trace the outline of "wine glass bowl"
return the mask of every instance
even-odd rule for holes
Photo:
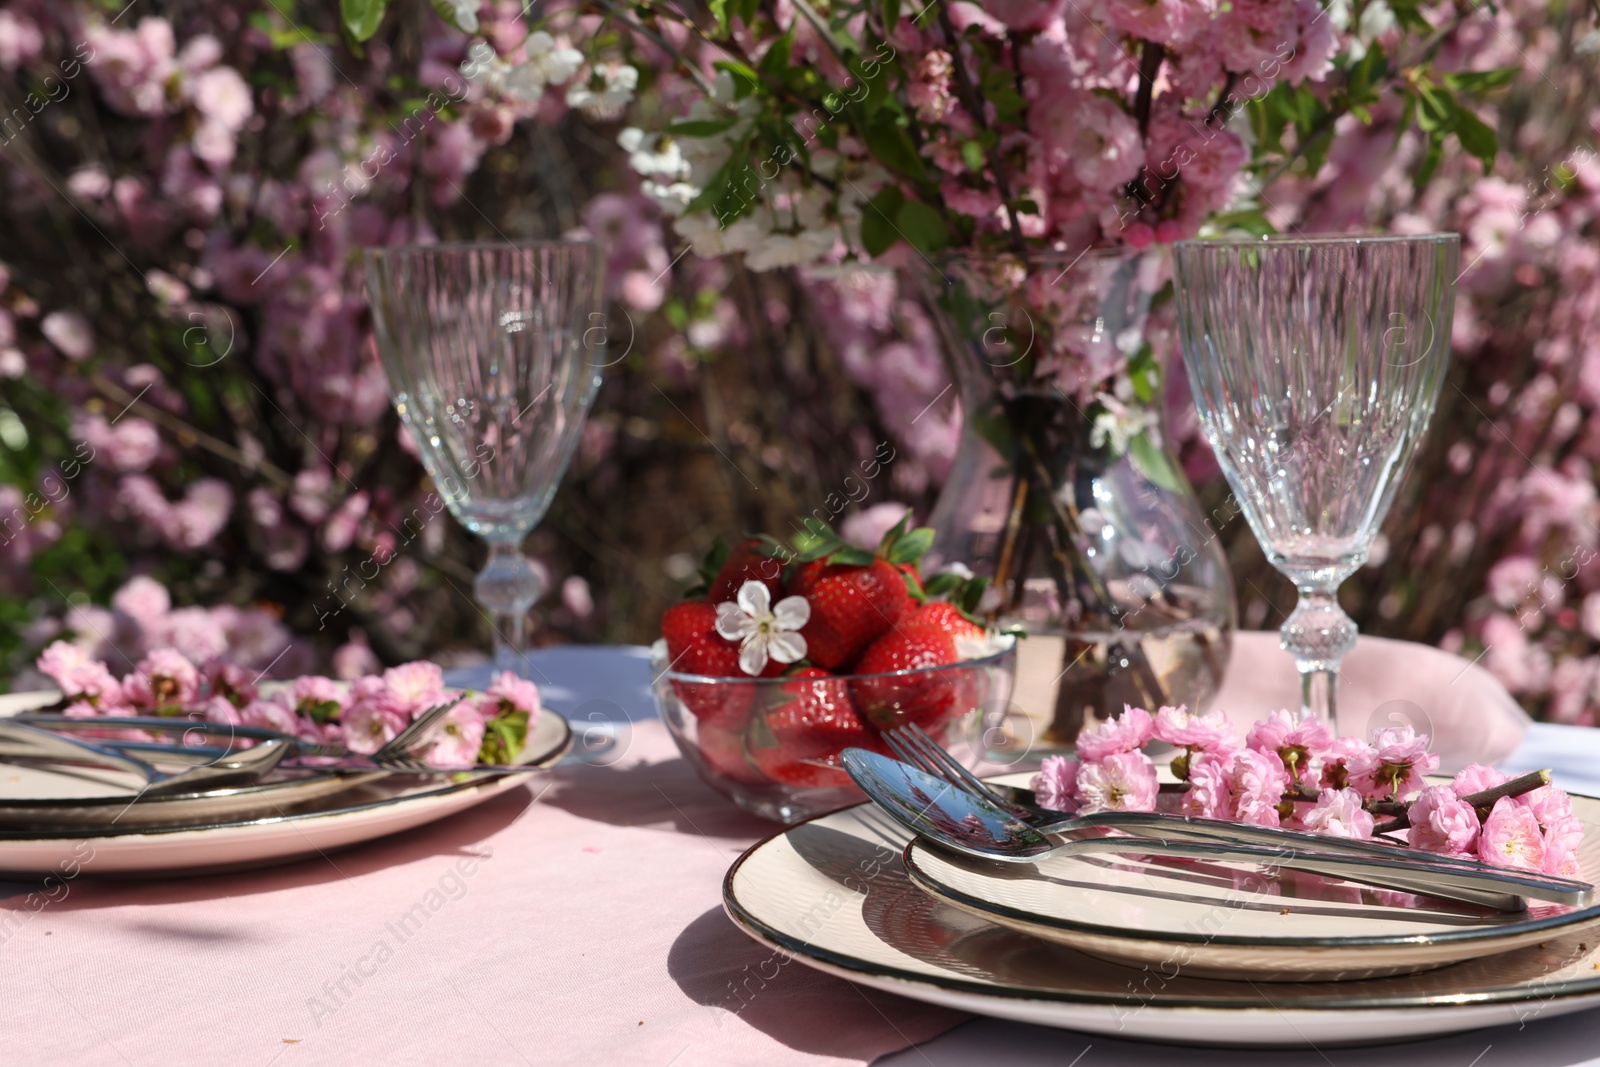
[[[1303,710],[1334,725],[1334,688],[1339,662],[1356,641],[1356,626],[1337,603],[1339,584],[1363,564],[1434,409],[1447,364],[1460,239],[1454,234],[1179,241],[1173,253],[1181,346],[1202,426],[1243,512],[1269,561],[1296,584],[1301,599],[1281,630],[1283,647],[1295,656],[1303,681]]]
[[[576,447],[606,361],[587,325],[603,310],[603,256],[591,240],[393,246],[366,250],[366,266],[378,347],[396,407],[445,506],[464,527],[488,541],[491,557],[473,586],[479,603],[494,617],[497,668],[517,670],[522,652],[526,615],[543,591],[541,579],[519,548],[527,533],[543,518]]]

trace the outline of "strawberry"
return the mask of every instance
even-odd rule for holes
[[[801,566],[787,592],[804,596],[810,605],[810,619],[801,632],[806,641],[808,660],[831,670],[845,665],[889,628],[914,604],[903,579],[892,563],[874,558],[865,566],[814,561]]]
[[[676,673],[732,678],[749,678],[739,668],[739,646],[715,632],[717,609],[707,601],[689,600],[672,606],[663,615],[661,627],[667,644],[669,668]],[[688,709],[701,721],[736,730],[742,728],[754,701],[756,687],[750,684],[693,682],[673,680],[673,688]]]
[[[760,784],[765,780],[746,754],[744,738],[741,733],[702,721],[696,732],[696,750],[703,761],[714,774],[738,782],[748,784]]]
[[[781,684],[782,700],[751,724],[748,749],[751,760],[772,780],[801,787],[832,787],[851,784],[848,774],[840,768],[820,765],[812,761],[831,759],[846,747],[862,747],[882,752],[882,743],[861,719],[851,701],[848,683],[816,667],[804,667],[791,671]]]
[[[900,629],[928,626],[949,634],[953,637],[967,637],[977,639],[984,637],[984,629],[953,604],[942,601],[933,601],[918,606],[900,622]]]
[[[909,676],[863,678],[851,682],[852,693],[863,715],[881,730],[913,722],[930,729],[969,711],[975,704],[976,682],[972,669],[958,666],[942,671],[923,670],[958,662],[954,636],[941,627],[946,623],[937,616],[928,616],[919,624],[903,625],[882,636],[864,651],[855,667],[855,673],[867,675],[901,671],[922,671]]]
[[[718,569],[708,589],[707,600],[714,605],[736,599],[740,589],[746,581],[756,580],[766,585],[774,603],[782,597],[782,580],[783,560],[773,555],[774,548],[771,540],[753,537],[739,542]]]

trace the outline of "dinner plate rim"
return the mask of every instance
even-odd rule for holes
[[[104,827],[66,828],[39,831],[0,829],[0,844],[73,840],[118,840],[139,837],[163,837],[180,833],[199,833],[293,824],[332,817],[347,816],[394,805],[438,798],[493,785],[517,772],[482,772],[481,776],[470,781],[454,782],[434,789],[321,810],[251,818],[158,826],[131,826],[122,831]],[[530,767],[547,767],[562,758],[572,747],[573,735],[570,723],[563,715],[543,707],[538,717],[550,716],[561,724],[561,731],[553,746],[540,758],[527,760]]]
[[[1385,1009],[1416,1009],[1566,999],[1600,992],[1600,970],[1592,976],[1525,988],[1425,995],[1354,996],[1332,993],[1317,997],[1277,998],[1270,1004],[1263,999],[1225,998],[1200,998],[1157,991],[1125,994],[1035,989],[978,982],[956,977],[906,970],[827,949],[772,929],[749,912],[738,900],[733,885],[740,870],[757,852],[800,826],[870,805],[867,801],[819,813],[773,831],[744,850],[724,874],[722,889],[723,907],[730,920],[749,935],[794,958],[819,962],[852,973],[907,984],[1007,1000],[1147,1008],[1240,1011],[1264,1010],[1353,1011]],[[1274,983],[1274,992],[1282,994],[1297,983]],[[1588,794],[1572,793],[1590,799],[1600,800]]]
[[[1436,934],[1374,935],[1343,937],[1258,937],[1246,935],[1223,935],[1209,936],[1098,925],[1015,908],[977,898],[948,885],[916,865],[911,858],[913,850],[934,851],[915,837],[902,849],[902,860],[913,883],[927,883],[931,888],[918,887],[924,892],[974,910],[1046,928],[1136,942],[1182,945],[1223,945],[1247,948],[1361,948],[1466,943],[1514,938],[1585,922],[1600,922],[1600,902],[1562,914],[1490,927],[1469,927]]]

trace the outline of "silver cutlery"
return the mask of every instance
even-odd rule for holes
[[[1446,867],[1497,876],[1507,870],[1474,860],[1413,849],[1387,838],[1361,840],[1283,828],[1157,812],[1110,811],[1086,814],[1065,813],[1038,806],[1030,790],[989,784],[978,778],[915,724],[886,731],[884,740],[904,761],[957,787],[984,797],[1041,833],[1097,827],[1116,830],[1139,836],[1257,845],[1380,860],[1403,860],[1428,869]],[[1593,888],[1589,883],[1531,872],[1519,872],[1519,877],[1543,883],[1552,894],[1536,898],[1583,906],[1591,901]]]
[[[158,797],[197,792],[255,781],[280,763],[291,750],[291,746],[281,739],[267,740],[251,748],[228,752],[215,760],[174,773],[163,772],[144,760],[100,745],[81,742],[19,721],[0,719],[0,761],[14,761],[86,764],[131,772],[143,778],[146,784],[139,791],[139,797]]]
[[[0,720],[0,758],[97,764],[142,775],[148,783],[139,796],[165,796],[254,782],[275,768],[374,772],[419,773],[420,762],[411,756],[435,725],[461,701],[457,698],[429,707],[373,754],[363,756],[342,747],[308,743],[285,733],[259,728],[199,722],[173,717],[68,718],[63,716],[35,716],[24,719]],[[209,733],[255,741],[251,748],[109,741],[88,742],[67,737],[55,731],[118,728]],[[190,756],[203,753],[209,761],[174,774],[165,773],[134,754],[135,750],[153,756]],[[289,754],[358,761],[357,767],[284,763]]]
[[[1508,912],[1524,911],[1528,897],[1576,905],[1587,902],[1591,887],[1557,889],[1545,878],[1491,867],[1482,872],[1445,865],[1425,867],[1410,860],[1346,855],[1223,841],[1171,840],[1154,836],[1108,837],[1102,824],[1057,825],[1045,832],[1029,825],[988,799],[902,762],[865,750],[845,749],[840,761],[854,780],[879,807],[918,835],[961,853],[1003,862],[1034,863],[1053,855],[1072,853],[1112,853],[1180,857],[1288,868],[1375,886],[1465,902]]]

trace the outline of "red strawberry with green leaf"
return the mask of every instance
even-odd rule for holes
[[[834,759],[846,747],[861,747],[883,752],[882,742],[862,720],[852,702],[848,683],[817,667],[804,667],[791,671],[779,686],[781,695],[775,705],[752,719],[748,739],[748,753],[753,762],[772,780],[801,787],[831,787],[851,784],[848,774],[840,768],[821,765],[817,761]]]
[[[787,549],[770,537],[751,537],[740,541],[716,570],[715,575],[708,587],[707,600],[714,605],[735,600],[744,583],[751,580],[759,581],[766,585],[774,603],[782,597],[784,557],[789,554]]]
[[[801,632],[807,643],[807,658],[813,663],[835,670],[853,661],[867,646],[895,626],[921,593],[920,584],[902,572],[902,567],[913,566],[932,542],[932,529],[909,530],[909,515],[886,534],[875,555],[847,545],[830,527],[814,519],[805,520],[805,533],[795,540],[800,565],[789,581],[788,593],[804,596],[810,605],[810,619]]]
[[[749,678],[739,667],[739,645],[716,633],[717,609],[707,601],[689,600],[672,606],[663,615],[661,626],[668,653],[668,669],[675,673],[705,675],[721,678]],[[688,709],[701,721],[736,730],[741,729],[754,701],[756,686],[750,684],[693,682],[673,680],[673,688]]]
[[[982,681],[975,668],[960,665],[956,637],[982,636],[983,630],[949,605],[937,602],[915,608],[897,627],[874,642],[862,655],[854,668],[856,674],[877,675],[903,671],[918,671],[914,675],[862,678],[852,682],[852,693],[863,715],[881,730],[912,723],[931,729],[968,712],[975,705]],[[926,669],[947,666],[945,670]]]

